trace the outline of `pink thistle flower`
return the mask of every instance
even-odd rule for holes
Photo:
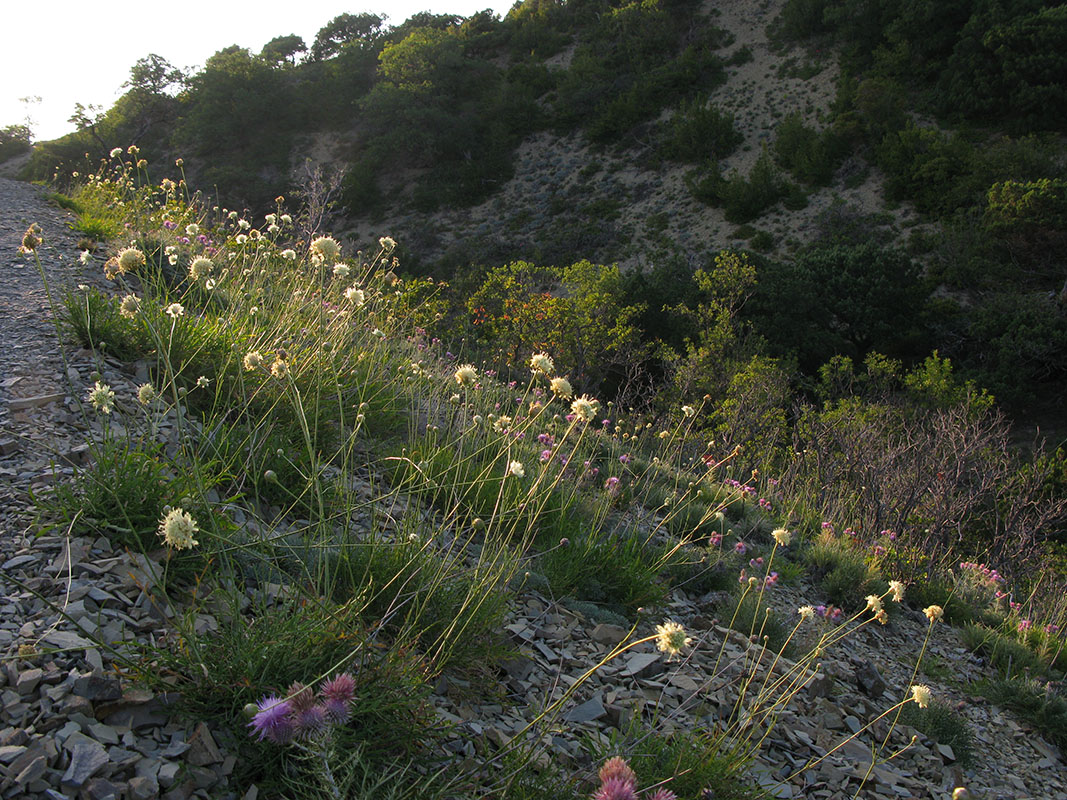
[[[662,788],[656,791],[650,798],[650,800],[677,800],[677,796],[672,791]]]
[[[615,778],[610,778],[602,783],[601,787],[592,796],[593,800],[636,800],[636,793],[633,785],[621,779]]]
[[[722,535],[716,532],[709,536],[709,544],[712,546],[720,546],[722,539]]]
[[[335,699],[327,699],[324,704],[325,711],[330,721],[339,724],[346,722],[351,715],[351,711],[348,703]]]
[[[302,735],[309,736],[321,733],[326,727],[330,720],[328,712],[325,706],[320,704],[316,704],[295,714],[295,722],[297,730]]]
[[[344,703],[350,703],[354,699],[356,683],[352,675],[346,672],[337,675],[323,683],[320,688],[321,695],[328,701],[336,701]]]
[[[735,552],[740,555],[744,555],[747,551],[747,545],[743,541],[739,541],[734,545]]]
[[[636,788],[637,780],[637,776],[623,757],[616,756],[607,760],[602,766],[598,773],[598,777],[603,784],[610,780],[619,780],[629,784],[631,787]]]

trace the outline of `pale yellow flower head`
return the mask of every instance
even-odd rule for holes
[[[815,609],[810,605],[800,606],[798,613],[803,621],[810,621],[815,615]]]
[[[681,653],[684,648],[691,644],[691,639],[687,637],[683,626],[673,621],[667,621],[656,627],[656,646],[662,652],[668,653],[672,658]]]
[[[553,393],[561,398],[568,399],[573,396],[573,389],[569,381],[564,377],[555,377],[550,382],[550,388]]]
[[[471,364],[464,364],[457,369],[454,375],[455,381],[462,386],[472,386],[477,380],[478,376],[476,368]]]
[[[876,595],[869,595],[866,597],[867,607],[872,613],[877,614],[883,609],[881,598]]]
[[[938,605],[931,605],[923,610],[923,612],[931,623],[938,621],[943,617],[944,612],[942,607]]]
[[[510,476],[521,478],[525,477],[525,470],[523,464],[519,461],[513,460],[509,462],[507,473]]]
[[[159,533],[167,545],[177,550],[188,549],[200,543],[193,538],[198,529],[197,523],[189,514],[180,508],[175,508],[168,511],[161,521],[159,527]]]
[[[789,530],[782,528],[778,528],[772,532],[772,536],[778,545],[783,547],[787,546],[791,543],[793,534]]]
[[[119,307],[120,313],[123,317],[130,318],[134,318],[140,310],[141,302],[139,298],[133,294],[127,294],[121,299]]]
[[[153,385],[149,383],[145,383],[138,388],[137,399],[143,405],[148,405],[159,397],[158,393]]]
[[[258,351],[250,351],[244,356],[243,363],[244,369],[249,371],[259,368],[263,363],[263,359],[261,353]]]
[[[928,708],[931,698],[931,691],[929,687],[925,685],[911,685],[912,700],[921,708]]]
[[[145,257],[142,251],[136,248],[125,248],[117,255],[118,263],[118,271],[121,273],[132,272],[145,265]]]
[[[896,580],[891,580],[889,583],[889,589],[892,594],[893,601],[900,603],[903,600],[906,586],[903,582]]]
[[[189,268],[189,276],[194,281],[206,276],[212,271],[214,265],[210,259],[204,256],[200,256],[193,260]]]
[[[591,422],[595,417],[600,407],[599,401],[585,395],[574,400],[571,405],[571,410],[578,418],[587,423]]]
[[[547,374],[554,371],[554,363],[552,359],[547,353],[541,352],[533,355],[530,360],[530,367],[532,371]]]
[[[87,399],[98,412],[109,415],[114,408],[114,401],[115,393],[108,384],[97,381],[94,386],[87,394]]]
[[[324,236],[316,239],[311,243],[310,248],[312,256],[324,262],[335,262],[340,258],[341,252],[340,245],[332,237]]]

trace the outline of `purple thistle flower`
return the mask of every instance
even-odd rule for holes
[[[337,699],[327,699],[324,704],[325,711],[330,721],[339,724],[346,722],[350,716],[351,712],[348,703]]]
[[[354,699],[355,695],[356,682],[352,675],[347,673],[341,673],[323,683],[320,688],[321,695],[328,701],[334,700],[344,703],[349,703]]]
[[[277,744],[285,744],[293,737],[293,724],[289,716],[290,708],[288,702],[275,695],[269,695],[260,700],[257,711],[249,725],[260,741],[265,739]]]
[[[620,462],[625,465],[630,463],[632,459],[629,454],[623,454],[618,457]]]
[[[735,552],[743,556],[747,551],[747,545],[742,541],[738,541],[734,546]]]
[[[671,791],[667,789],[661,788],[656,791],[650,798],[650,800],[677,800],[677,796]]]
[[[330,721],[327,709],[324,705],[316,704],[296,714],[295,723],[298,731],[301,735],[310,736],[322,732]]]

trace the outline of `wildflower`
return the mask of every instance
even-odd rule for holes
[[[772,532],[772,536],[778,545],[783,547],[788,546],[791,542],[793,533],[783,528],[778,528]]]
[[[911,685],[912,700],[921,708],[928,708],[931,697],[931,691],[929,687],[925,685]]]
[[[91,253],[87,248],[86,250],[82,250],[79,256],[79,262],[84,265],[88,263],[91,259]]]
[[[167,315],[175,319],[184,315],[185,311],[184,307],[179,303],[175,302],[166,307],[165,312]]]
[[[146,261],[144,253],[138,249],[130,247],[122,250],[117,254],[119,271],[122,275],[127,272],[131,272],[143,266]]]
[[[313,257],[319,261],[332,261],[336,262],[339,258],[341,253],[339,244],[331,237],[326,236],[317,238],[311,243],[310,248]]]
[[[115,393],[108,384],[97,381],[93,389],[88,392],[87,399],[98,412],[105,414],[110,414],[114,407],[114,401]]]
[[[354,287],[350,287],[345,292],[345,299],[357,306],[361,306],[365,301],[365,294],[363,290]]]
[[[798,608],[798,613],[801,617],[801,621],[805,622],[811,620],[815,615],[815,609],[810,605],[806,605]]]
[[[210,380],[205,376],[200,376],[197,380],[196,385],[200,388],[207,388],[210,384]]]
[[[311,736],[323,732],[330,721],[328,712],[324,705],[313,705],[294,714],[294,722],[298,732],[305,736]]]
[[[1026,631],[1031,629],[1033,624],[1031,620],[1027,619],[1022,619],[1018,621],[1018,627],[1017,625],[1019,631]]]
[[[347,264],[339,263],[334,266],[332,271],[334,276],[342,279],[347,277],[350,272],[350,268]]]
[[[384,236],[379,239],[379,245],[386,254],[390,253],[395,249],[396,245],[395,240],[388,236]]]
[[[138,388],[137,397],[138,401],[143,405],[148,405],[152,402],[157,399],[159,395],[152,384],[148,383],[144,383]]]
[[[879,623],[883,625],[887,624],[888,620],[888,615],[884,607],[875,613],[874,617]]]
[[[902,601],[905,593],[905,584],[900,581],[892,580],[889,583],[889,589],[892,594],[893,600],[898,603]]]
[[[180,508],[174,508],[167,512],[159,524],[159,532],[166,544],[177,550],[188,549],[200,543],[192,537],[198,530],[197,524],[189,514]]]
[[[263,362],[262,355],[257,351],[250,351],[244,356],[243,363],[245,370],[253,370],[261,366]]]
[[[636,800],[637,796],[633,786],[621,780],[615,779],[610,779],[603,782],[599,789],[592,796],[592,800]]]
[[[923,612],[930,622],[933,623],[942,618],[944,612],[942,607],[938,605],[931,605],[924,609]]]
[[[747,551],[747,545],[742,541],[738,541],[734,546],[735,552],[740,555],[744,555]]]
[[[541,352],[533,355],[530,360],[530,367],[532,371],[547,374],[554,371],[554,363],[552,359],[547,353]]]
[[[18,250],[19,253],[28,254],[36,251],[43,241],[41,235],[41,228],[37,223],[33,223],[28,227],[23,236],[21,245]]]
[[[292,223],[292,217],[288,214],[283,214],[280,218],[281,222],[287,225]]]
[[[477,371],[473,365],[469,364],[464,364],[457,369],[454,375],[455,380],[459,385],[464,386],[473,385],[477,379]]]
[[[119,309],[121,316],[128,318],[134,318],[140,310],[141,301],[135,294],[126,294],[120,302]]]
[[[193,237],[200,233],[199,225],[192,223],[186,226],[186,231],[187,235]]]
[[[617,493],[620,482],[620,478],[613,476],[607,478],[605,482],[604,487],[609,493],[613,494]]]
[[[291,249],[284,249],[280,254],[281,257],[286,260],[296,260],[296,254],[295,250]]]
[[[195,281],[211,272],[213,265],[212,261],[204,256],[200,256],[193,260],[189,267],[189,274],[191,279]]]
[[[561,398],[568,399],[573,396],[573,390],[569,381],[563,377],[555,377],[550,382],[550,388],[553,393]]]
[[[617,780],[636,788],[637,782],[637,777],[633,770],[623,758],[617,756],[611,758],[606,761],[599,771],[598,776],[602,784],[610,780]]]
[[[672,621],[667,621],[656,627],[656,646],[662,652],[668,653],[670,658],[676,656],[687,646],[691,643],[691,639],[687,637],[684,629],[679,623]]]
[[[285,744],[293,737],[293,726],[290,717],[290,708],[288,702],[275,695],[270,695],[261,699],[258,704],[256,713],[249,725],[258,736],[260,742],[265,739],[277,744]]]
[[[671,791],[664,788],[660,788],[652,795],[649,800],[677,800],[677,796]]]
[[[320,689],[322,696],[327,700],[336,700],[341,702],[348,703],[354,699],[356,685],[353,676],[349,673],[341,673],[323,683]]]
[[[508,475],[520,478],[525,477],[525,472],[523,464],[519,461],[513,460],[509,462],[507,471]]]
[[[578,418],[587,423],[594,419],[599,408],[599,402],[593,398],[589,398],[587,395],[583,395],[571,403],[571,410]]]
[[[684,405],[680,408],[683,414],[686,418],[691,418],[695,416],[696,410],[692,406]]]
[[[289,366],[285,360],[278,358],[271,364],[271,373],[275,378],[282,379],[289,377]]]
[[[110,151],[109,156],[111,158],[115,158],[121,155],[123,151],[121,147],[115,147]]]
[[[867,609],[876,615],[883,610],[881,598],[876,595],[869,595],[866,597],[867,605]]]

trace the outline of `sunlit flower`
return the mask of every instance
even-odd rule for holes
[[[123,317],[132,318],[136,316],[140,309],[141,303],[140,298],[133,294],[127,294],[121,300],[119,306],[120,313]]]
[[[332,271],[334,276],[342,279],[347,277],[351,271],[349,266],[343,263],[339,263],[334,266]]]
[[[925,685],[911,685],[912,700],[921,708],[928,708],[931,698],[931,691],[929,687]]]
[[[198,525],[191,516],[181,508],[173,508],[165,514],[159,525],[159,532],[166,544],[177,550],[188,549],[200,543],[192,537],[198,532]]]
[[[295,260],[297,256],[295,250],[291,249],[286,249],[281,251],[280,255],[283,259],[290,260]]]
[[[289,367],[286,361],[282,359],[276,359],[271,366],[271,374],[276,378],[283,379],[289,376]]]
[[[359,308],[365,301],[365,294],[363,290],[355,287],[350,287],[345,292],[345,298]]]
[[[250,351],[244,356],[243,363],[245,370],[253,370],[261,366],[263,362],[263,359],[261,353],[257,351]]]
[[[79,256],[79,260],[82,265],[87,264],[91,259],[92,254],[87,248],[86,250],[82,250]]]
[[[683,405],[681,408],[682,413],[686,418],[690,418],[695,416],[696,410],[691,406],[687,405]]]
[[[508,471],[508,475],[520,478],[525,477],[525,470],[523,464],[519,461],[513,460],[509,462],[507,473]]]
[[[200,226],[194,223],[191,223],[186,226],[186,234],[189,236],[197,236],[200,232]]]
[[[930,605],[922,611],[931,623],[941,619],[944,613],[943,608],[938,605]]]
[[[36,251],[43,241],[41,235],[41,228],[37,223],[33,223],[28,227],[23,236],[21,245],[18,249],[20,253],[27,254]]]
[[[535,353],[530,360],[530,364],[531,370],[545,374],[554,371],[554,363],[551,357],[546,353]]]
[[[553,393],[561,398],[568,399],[573,396],[573,389],[569,381],[564,377],[555,377],[550,382],[550,388]]]
[[[339,244],[332,237],[324,236],[316,239],[310,244],[310,249],[313,256],[323,262],[336,262],[340,257],[341,252]]]
[[[184,307],[179,303],[175,302],[166,307],[165,312],[167,315],[173,318],[177,318],[184,315],[185,311]]]
[[[193,260],[189,267],[189,274],[191,279],[195,281],[205,276],[211,272],[214,266],[211,260],[203,255]]]
[[[891,580],[889,583],[889,589],[892,594],[893,600],[898,603],[902,601],[905,593],[905,585],[903,582],[896,580]]]
[[[615,779],[610,779],[603,782],[599,788],[592,794],[592,800],[637,800],[637,797],[634,786],[621,780]]]
[[[600,405],[598,401],[583,394],[582,396],[573,401],[571,405],[571,412],[575,414],[578,418],[587,423],[591,422],[595,417],[599,409]]]
[[[783,547],[788,546],[791,542],[793,534],[788,530],[783,528],[779,528],[772,531],[772,536],[778,545]]]
[[[800,606],[798,613],[803,621],[810,621],[815,615],[815,609],[810,605]]]
[[[200,376],[197,380],[196,385],[200,388],[208,388],[210,384],[210,380],[205,376]]]
[[[158,398],[158,393],[153,385],[149,383],[145,383],[138,388],[137,397],[138,401],[143,405],[148,405]]]
[[[672,658],[681,653],[683,649],[691,643],[691,639],[687,637],[683,626],[673,621],[666,621],[656,627],[656,646],[662,652],[668,653]]]
[[[98,412],[109,415],[114,408],[114,401],[115,393],[108,384],[96,381],[93,389],[88,391],[87,399]]]
[[[116,147],[111,150],[109,154],[110,158],[115,158],[121,155],[124,150],[120,147]]]
[[[866,597],[867,609],[877,615],[883,608],[882,602],[880,597],[876,595],[869,595]]]
[[[117,255],[119,272],[123,274],[134,271],[141,267],[145,264],[145,256],[143,252],[136,248],[130,248],[122,249]]]
[[[466,386],[473,385],[477,379],[477,369],[471,364],[464,364],[457,369],[454,375],[455,380],[459,385]]]
[[[386,254],[391,253],[396,246],[395,240],[388,236],[384,236],[379,239],[379,245]]]

